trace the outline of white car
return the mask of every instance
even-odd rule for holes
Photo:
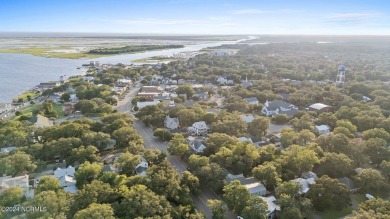
[[[368,200],[376,198],[370,194],[367,194],[365,195]]]

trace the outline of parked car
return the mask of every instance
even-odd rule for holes
[[[368,200],[376,198],[370,194],[367,194],[365,195]]]

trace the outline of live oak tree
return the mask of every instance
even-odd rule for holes
[[[270,123],[268,118],[266,117],[257,117],[249,124],[248,128],[248,132],[252,135],[256,137],[261,138],[265,136],[269,127]]]
[[[236,180],[235,180],[230,183],[230,184],[225,186],[223,190],[224,194],[223,197],[226,203],[230,210],[239,215],[242,213],[246,206],[246,201],[250,199],[250,194],[246,187],[242,185],[241,185],[240,181]]]
[[[333,153],[325,153],[325,156],[320,160],[319,167],[321,174],[331,176],[329,177],[336,178],[340,178],[346,176],[347,176],[352,173],[353,169],[353,162],[349,157],[344,154],[340,153],[341,154]]]
[[[354,212],[353,216],[347,217],[347,219],[351,219],[370,218],[387,218],[390,213],[390,201],[381,199],[382,198],[377,198],[373,199],[367,200],[361,203],[360,202],[359,211],[355,212]]]
[[[232,145],[234,145],[238,143],[239,141],[235,138],[229,135],[222,133],[212,133],[208,135],[208,136],[205,143],[206,145],[206,150],[205,148],[204,153],[206,156],[209,155],[214,154],[219,151],[219,149],[223,147],[232,148]]]
[[[95,146],[90,145],[85,147],[83,146],[76,148],[72,149],[71,153],[71,157],[68,159],[68,163],[71,164],[72,164],[75,162],[84,163],[85,161],[92,162],[96,162],[100,160],[99,151]]]
[[[123,174],[127,174],[125,175],[130,176],[134,174],[135,168],[141,161],[141,156],[139,155],[135,155],[128,152],[124,152],[126,153],[122,153],[115,162],[116,166],[120,169],[120,173]]]
[[[35,170],[37,167],[36,163],[33,161],[32,156],[23,152],[17,152],[13,154],[2,158],[0,158],[0,175],[5,175],[3,174],[10,175],[17,175],[23,173],[24,173]]]
[[[389,187],[386,178],[382,176],[382,175],[379,171],[374,169],[369,168],[367,169],[363,169],[356,177],[358,183],[361,187],[362,191],[375,194],[379,194]]]
[[[23,188],[19,187],[11,187],[2,191],[2,192],[0,195],[0,206],[9,207],[14,206],[18,204],[20,204],[25,200]]]
[[[82,164],[79,167],[75,174],[76,184],[78,188],[82,188],[82,187],[84,184],[92,182],[92,180],[96,179],[100,176],[103,166],[102,164],[98,163],[91,163],[87,161]]]
[[[189,152],[190,148],[186,138],[183,135],[179,134],[174,134],[171,140],[169,141],[168,146],[168,152],[173,155],[176,155],[183,158],[184,157],[189,154]]]
[[[95,203],[113,203],[120,195],[121,194],[116,194],[115,190],[107,183],[97,180],[95,180],[88,184],[85,184],[83,188],[77,191],[77,193],[74,197],[74,201],[71,207],[70,214],[72,215],[81,210],[86,208],[92,204]]]
[[[266,188],[270,190],[274,190],[278,184],[279,183],[282,181],[280,177],[280,173],[275,166],[270,163],[267,162],[254,168],[252,171],[253,176],[260,180],[266,187]]]
[[[196,195],[199,194],[200,190],[200,183],[198,177],[194,175],[188,171],[184,171],[180,180],[180,183],[181,187],[188,187],[191,192],[191,193]]]
[[[40,192],[47,191],[52,191],[56,192],[62,189],[62,187],[59,181],[56,177],[52,176],[44,176],[40,178],[39,183],[36,189],[35,190],[35,195],[39,194]]]
[[[311,171],[314,165],[314,164],[318,163],[319,160],[317,155],[316,152],[308,148],[300,146],[294,145],[292,145],[289,149],[282,152],[282,156],[279,158],[280,162],[284,168],[293,172],[295,176],[299,176],[304,172]]]
[[[39,206],[46,207],[47,211],[32,211],[27,213],[27,218],[53,218],[64,219],[66,218],[73,200],[73,194],[59,190],[57,193],[53,191],[44,191],[36,195],[29,203],[32,206]]]
[[[123,186],[119,189],[123,197],[120,203],[114,204],[114,212],[117,217],[130,218],[134,218],[141,217],[139,218],[158,217],[167,217],[170,215],[172,208],[170,204],[164,196],[158,195],[143,185],[136,185],[129,188]]]
[[[180,189],[180,178],[178,174],[175,169],[174,170],[166,160],[158,165],[154,165],[148,168],[147,173],[147,184],[150,189],[158,195],[162,195],[168,198],[169,200],[176,201],[180,198],[178,194]]]
[[[263,219],[267,217],[268,211],[267,204],[261,197],[257,196],[250,196],[249,199],[246,200],[246,204],[241,214],[243,218],[259,219]]]
[[[98,218],[111,219],[115,219],[114,214],[114,212],[112,208],[109,204],[102,204],[92,203],[91,205],[86,208],[81,210],[77,212],[73,218],[76,219],[94,219]]]
[[[227,210],[227,206],[226,205],[223,201],[216,199],[209,199],[207,203],[212,213],[212,219],[224,219],[226,218],[225,215],[224,215]]]
[[[314,185],[312,185],[306,196],[312,201],[313,206],[316,210],[321,211],[328,209],[340,210],[345,207],[350,206],[351,200],[348,189],[345,185],[341,183],[337,180],[324,175],[318,179]]]
[[[373,163],[378,164],[382,162],[383,160],[387,160],[390,156],[390,151],[386,146],[386,141],[380,138],[369,138],[365,143],[364,153],[369,156],[370,159]]]

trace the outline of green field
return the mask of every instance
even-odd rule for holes
[[[134,60],[133,62],[142,63],[154,63],[158,62],[175,61],[179,59],[177,59],[168,57],[158,56],[152,56],[154,57],[150,57],[141,59]]]
[[[349,206],[339,211],[335,210],[328,210],[321,212],[316,212],[318,216],[319,216],[323,219],[335,219],[343,217],[347,215],[352,214],[352,207]]]
[[[37,96],[40,94],[39,93],[32,91],[26,91],[21,94],[13,98],[13,101],[18,101],[19,98],[22,98],[24,101],[27,100],[27,96],[30,96],[32,100],[33,99]]]
[[[102,48],[94,49],[89,51],[88,54],[102,54],[109,55],[120,54],[129,53],[142,52],[154,50],[170,49],[177,48],[182,48],[185,46],[183,45],[129,45],[127,46],[122,47]]]
[[[97,58],[105,56],[107,55],[102,54],[89,54],[85,52],[70,52],[68,53],[55,51],[58,50],[66,50],[71,48],[69,47],[30,47],[26,48],[14,48],[0,49],[0,53],[9,53],[26,54],[30,54],[36,56],[46,57],[51,58],[66,58],[71,59],[90,58]]]
[[[33,104],[35,105],[31,105],[21,110],[18,111],[22,113],[22,115],[27,116],[32,116],[34,111],[38,109],[40,106],[41,105]],[[57,113],[58,117],[56,118],[63,118],[65,116],[63,111],[62,109],[62,105],[60,104],[54,104],[54,109]],[[11,119],[13,120],[17,120],[21,117],[20,116],[16,116]]]

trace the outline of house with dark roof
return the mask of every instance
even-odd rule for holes
[[[135,174],[142,176],[146,176],[147,170],[149,166],[148,167],[148,163],[145,158],[141,157],[141,162],[136,166],[134,170]]]
[[[189,144],[192,151],[196,153],[203,153],[203,152],[206,147],[204,144],[204,141],[200,139],[195,138],[191,136],[190,135],[187,139]]]
[[[353,180],[347,177],[345,177],[337,179],[339,182],[347,186],[348,190],[351,192],[355,192],[359,189],[358,188],[355,184]]]
[[[261,112],[267,116],[272,116],[278,114],[294,115],[294,114],[298,112],[298,107],[294,105],[281,100],[277,100],[269,101],[267,100],[264,105],[261,111]]]

